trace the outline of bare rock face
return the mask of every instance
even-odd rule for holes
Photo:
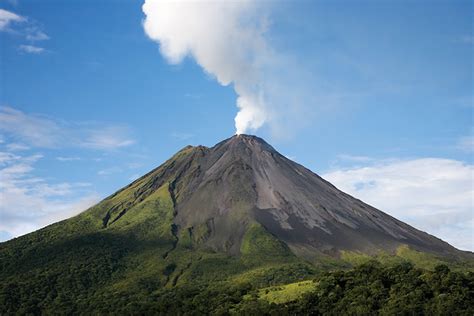
[[[443,255],[453,255],[461,252],[437,238],[414,228],[344,193],[311,171],[281,155],[261,138],[247,135],[236,135],[209,148],[202,146],[184,148],[164,164],[130,185],[135,191],[134,196],[145,196],[167,182],[174,205],[173,225],[177,237],[185,231],[195,243],[211,249],[237,255],[241,250],[242,241],[250,226],[256,224],[264,228],[266,232],[287,245],[295,255],[306,257],[316,256],[322,253],[337,256],[341,250],[358,251],[371,254],[381,250],[392,252],[403,243],[416,249]]]

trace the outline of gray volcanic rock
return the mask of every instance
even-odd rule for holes
[[[201,146],[185,148],[166,163],[145,176],[147,183],[146,187],[160,187],[165,181],[170,181],[170,191],[173,195],[175,212],[174,223],[178,234],[186,229],[190,235],[198,236],[201,246],[238,255],[244,234],[251,223],[257,222],[276,238],[285,243],[297,256],[310,257],[323,253],[337,256],[341,250],[358,251],[371,254],[381,250],[392,252],[403,243],[415,249],[443,255],[455,255],[461,252],[440,239],[418,230],[341,191],[311,171],[281,155],[261,138],[247,135],[236,135],[209,148]],[[200,231],[199,236],[193,232]]]

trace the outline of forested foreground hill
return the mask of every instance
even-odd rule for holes
[[[314,279],[311,284],[307,282],[301,282],[281,287],[274,287],[253,292],[251,298],[244,299],[238,306],[237,310],[243,314],[298,315],[474,315],[474,276],[472,272],[465,273],[453,272],[445,265],[438,265],[433,272],[416,268],[410,263],[406,262],[391,266],[384,266],[374,260],[347,271],[338,271],[326,273]],[[293,293],[298,292],[298,287],[302,287],[301,294],[296,297],[292,297]]]
[[[117,289],[106,293],[99,291],[92,293],[87,288],[87,276],[76,275],[59,282],[52,275],[50,285],[47,280],[35,287],[26,287],[21,285],[30,284],[31,280],[18,280],[7,285],[3,284],[0,294],[0,315],[76,314],[167,315],[366,315],[474,315],[474,272],[453,272],[445,265],[437,265],[433,271],[417,268],[411,263],[406,261],[391,265],[384,265],[374,259],[351,269],[319,273],[307,266],[299,264],[290,264],[272,268],[258,269],[249,274],[225,280],[199,280],[172,287],[165,287],[154,291],[150,284],[142,284],[138,287]],[[83,292],[76,288],[73,293],[57,292],[52,285],[83,287]],[[310,274],[315,274],[305,281],[283,284],[290,279],[306,279]],[[263,286],[276,283],[280,285]]]

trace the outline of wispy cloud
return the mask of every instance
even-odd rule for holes
[[[470,135],[472,136],[466,136],[462,137],[458,140],[457,147],[458,148],[464,151],[469,152],[474,152],[474,136]]]
[[[115,166],[103,169],[98,171],[97,174],[100,176],[108,176],[114,174],[121,173],[127,170],[132,170],[141,168],[144,164],[136,162],[132,162],[121,166]]]
[[[78,161],[82,159],[79,157],[65,157],[59,156],[55,158],[57,159],[56,160],[60,161],[61,162]]]
[[[135,169],[139,168],[143,166],[143,164],[139,162],[131,162],[133,163],[128,163],[127,166],[127,168],[131,169]]]
[[[8,30],[9,26],[13,23],[17,23],[26,21],[26,18],[12,12],[2,9],[0,9],[0,31],[3,31]]]
[[[23,144],[17,143],[8,143],[10,144],[6,144],[6,149],[9,151],[22,151],[29,150],[30,148],[30,147]]]
[[[322,175],[326,179],[342,190],[418,228],[443,239],[457,247],[464,249],[474,250],[473,232],[474,228],[473,208],[474,186],[474,166],[456,160],[433,158],[422,158],[424,159],[400,160],[391,159],[381,161],[374,160],[365,166],[330,171]]]
[[[194,134],[190,133],[174,132],[171,135],[172,137],[181,141],[187,140],[194,137]]]
[[[347,161],[358,162],[370,162],[374,160],[373,158],[365,156],[349,155],[345,154],[341,154],[337,156],[338,159]]]
[[[51,38],[43,31],[37,26],[32,26],[25,29],[26,37],[25,35],[27,41],[34,42],[48,40]]]
[[[121,168],[117,167],[110,167],[105,169],[99,170],[97,174],[101,176],[107,176],[112,174],[121,172],[122,170]]]
[[[131,181],[134,181],[138,179],[141,175],[137,174],[133,174],[133,175],[129,177],[130,182]]]
[[[10,107],[0,107],[0,130],[14,139],[19,140],[33,147],[47,148],[68,147],[79,147],[100,150],[110,150],[117,149],[129,146],[136,142],[130,135],[130,131],[128,127],[123,125],[88,122],[69,122],[62,120],[53,119],[44,115],[32,114],[28,114]]]
[[[20,45],[18,48],[20,51],[31,54],[41,54],[41,53],[45,52],[45,50],[44,48],[32,45]]]
[[[459,42],[470,44],[474,44],[474,36],[472,35],[464,35],[459,38]]]
[[[28,233],[56,221],[70,217],[96,203],[99,199],[98,195],[90,189],[88,183],[50,183],[45,179],[34,175],[34,165],[38,160],[42,159],[42,155],[37,154],[28,156],[21,156],[5,152],[0,152],[0,232],[3,240]]]
[[[63,129],[58,122],[41,115],[29,115],[10,107],[0,107],[0,130],[29,144],[40,147],[55,147],[60,141],[61,135],[63,135],[62,130]]]
[[[202,98],[202,95],[201,94],[191,93],[186,93],[183,95],[187,98],[193,99],[197,100]]]
[[[0,152],[0,166],[2,166],[8,163],[10,163],[21,158],[21,157],[12,153],[6,152]]]
[[[116,149],[129,146],[136,142],[129,136],[129,129],[124,126],[105,126],[107,127],[95,128],[85,128],[85,137],[80,141],[80,145],[84,147],[95,149],[107,150]]]
[[[46,48],[33,44],[40,41],[50,40],[50,36],[43,31],[39,23],[32,19],[0,8],[0,31],[11,33],[21,37],[29,43],[17,46],[19,52],[31,54],[40,54],[47,51]]]

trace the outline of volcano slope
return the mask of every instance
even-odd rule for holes
[[[241,297],[250,289],[312,278],[322,270],[342,268],[371,256],[412,261],[419,264],[446,262],[454,266],[472,265],[472,254],[458,250],[437,238],[414,228],[344,193],[306,168],[284,157],[263,140],[255,136],[237,135],[210,147],[188,145],[160,166],[79,215],[24,236],[0,244],[0,314],[19,313],[94,313],[151,311],[158,312],[179,310],[180,298],[175,289],[198,284],[213,285],[218,296],[228,292]],[[197,297],[202,288],[187,291],[187,297]],[[209,298],[198,304],[205,314]],[[177,306],[161,305],[163,300],[177,302]]]

